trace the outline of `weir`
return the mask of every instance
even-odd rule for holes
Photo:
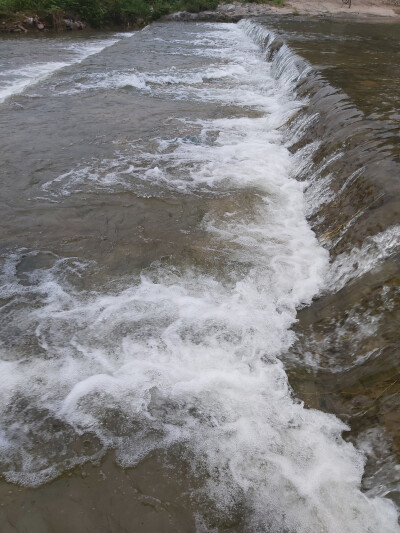
[[[272,62],[274,75],[285,84],[289,84],[296,95],[307,100],[307,105],[284,128],[289,147],[302,162],[296,178],[305,182],[308,219],[323,246],[329,250],[331,265],[326,277],[326,284],[319,297],[309,308],[300,311],[297,329],[300,339],[293,350],[292,368],[289,375],[297,393],[310,406],[337,413],[351,428],[350,439],[370,450],[364,485],[375,493],[388,494],[398,502],[398,481],[396,475],[391,476],[383,464],[397,462],[399,441],[397,409],[399,393],[396,330],[398,299],[398,264],[400,246],[399,205],[399,180],[400,170],[396,139],[398,129],[389,119],[369,121],[344,92],[334,88],[324,76],[296,54],[271,30],[259,23],[244,21],[239,24],[264,49],[267,60]],[[382,487],[377,492],[376,483],[379,478]]]

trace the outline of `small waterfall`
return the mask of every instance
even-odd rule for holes
[[[346,94],[332,87],[315,68],[296,54],[272,31],[260,24],[249,20],[243,20],[238,24],[263,50],[267,61],[271,62],[271,71],[278,81],[293,93],[296,98],[305,100],[304,108],[284,127],[288,145],[292,152],[300,152],[303,167],[297,178],[306,181],[306,195],[313,205],[310,221],[317,234],[333,256],[361,245],[365,238],[400,223],[398,204],[400,200],[400,183],[396,177],[400,175],[400,163],[388,153],[388,147],[377,140],[382,129],[380,125],[364,118],[363,113],[356,108]],[[308,151],[308,156],[304,164],[304,154]]]
[[[289,148],[298,160],[296,178],[304,182],[307,216],[322,245],[330,251],[331,263],[320,297],[307,310],[299,311],[298,340],[292,351],[292,359],[287,362],[292,383],[297,393],[311,406],[337,413],[349,423],[352,429],[349,438],[365,451],[368,459],[363,485],[372,494],[389,495],[398,502],[400,477],[393,468],[390,477],[384,465],[398,463],[399,452],[397,426],[387,414],[396,408],[396,399],[399,394],[397,352],[397,317],[394,311],[399,305],[398,277],[400,250],[400,161],[387,140],[390,126],[365,118],[344,92],[331,86],[321,73],[291,50],[275,33],[261,24],[246,19],[238,24],[262,49],[274,75],[297,98],[305,102],[299,112],[282,128]],[[309,374],[302,379],[298,376],[305,372]],[[377,447],[377,434],[381,444]]]

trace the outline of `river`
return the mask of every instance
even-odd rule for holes
[[[399,533],[397,506],[400,502],[399,327],[400,27],[394,24],[305,19],[293,16],[230,24],[158,22],[136,32],[0,38],[1,239],[0,408],[0,524],[2,532],[144,532]]]

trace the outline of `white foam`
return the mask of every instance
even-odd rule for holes
[[[119,71],[114,70],[106,73],[86,74],[61,94],[98,89],[118,89],[130,86],[136,89],[149,91],[153,96],[170,97],[175,99],[218,102],[223,105],[238,105],[272,113],[276,107],[277,93],[293,106],[286,108],[286,114],[279,116],[280,124],[284,123],[291,115],[293,109],[299,109],[301,103],[292,98],[292,84],[294,80],[306,75],[306,71],[296,70],[297,60],[291,60],[291,75],[285,80],[282,72],[279,87],[271,76],[280,64],[281,71],[285,71],[286,63],[281,61],[274,65],[266,63],[263,59],[263,54],[252,40],[243,41],[243,33],[238,29],[231,31],[215,31],[210,29],[210,36],[199,39],[193,38],[188,49],[186,40],[176,39],[168,43],[186,44],[172,53],[210,57],[208,45],[214,41],[214,47],[211,55],[220,59],[219,63],[209,65],[205,68],[192,67],[179,68],[175,66],[153,72],[139,72],[134,69]],[[240,48],[236,47],[238,38],[242,39]]]
[[[14,94],[18,94],[24,91],[26,88],[39,82],[43,79],[55,72],[69,65],[69,63],[63,62],[49,62],[51,63],[37,64],[23,67],[22,69],[9,71],[3,74],[11,75],[15,79],[9,80],[4,80],[0,89],[0,103],[5,101],[8,98]]]
[[[122,72],[116,71],[112,71],[104,73],[86,74],[83,81],[81,73],[77,76],[80,81],[71,80],[73,83],[72,87],[61,91],[56,91],[58,95],[73,94],[92,90],[107,89],[117,89],[130,87],[136,89],[149,91],[144,77],[139,73],[133,69],[130,71]]]
[[[329,326],[329,334],[321,335],[318,331],[315,335],[312,328],[301,335],[304,340],[302,344],[303,348],[300,353],[297,349],[292,358],[297,367],[302,363],[315,370],[325,370],[329,367],[329,372],[341,374],[364,364],[368,361],[373,361],[381,356],[383,349],[376,335],[381,325],[382,317],[368,311],[359,306],[355,305],[346,315],[344,319],[338,320],[333,317]],[[349,349],[351,343],[351,354]]]
[[[61,69],[76,63],[80,63],[90,56],[98,53],[107,47],[116,43],[119,39],[105,39],[83,43],[75,43],[61,47],[59,55],[63,56],[63,50],[66,52],[65,57],[66,61],[51,61],[46,63],[34,61],[30,64],[17,69],[6,69],[1,73],[0,84],[0,104],[13,95],[22,93],[25,89],[38,83]]]
[[[373,236],[367,237],[361,248],[355,248],[349,253],[340,254],[331,265],[326,290],[337,292],[346,285],[380,266],[384,260],[399,252],[400,248],[400,226],[396,225],[390,227],[384,231]]]
[[[131,31],[126,31],[124,32],[116,32],[114,35],[114,37],[121,38],[128,38],[132,37],[137,34],[137,31],[129,32]]]
[[[388,494],[393,491],[397,492],[400,481],[400,470],[396,456],[393,450],[393,442],[380,427],[368,429],[361,433],[357,439],[357,444],[364,452],[371,463],[376,466],[374,473],[364,480],[364,486],[369,494],[382,496]]]
[[[165,194],[165,190],[186,193],[204,190],[218,193],[221,189],[231,187],[233,181],[242,187],[266,187],[265,172],[277,178],[276,184],[272,178],[268,184],[268,193],[272,195],[277,193],[282,185],[279,181],[281,175],[290,172],[292,167],[288,158],[286,148],[280,144],[281,135],[271,127],[278,119],[276,113],[257,119],[223,119],[211,121],[200,121],[189,125],[197,133],[191,137],[175,138],[170,140],[152,139],[158,143],[159,149],[156,153],[142,150],[138,141],[124,153],[119,153],[115,159],[94,160],[59,176],[45,183],[41,188],[51,199],[100,189],[113,191],[122,190],[131,190],[138,194],[143,190],[143,185],[147,183],[147,191],[155,195]],[[135,151],[134,159],[129,151]],[[247,172],[250,166],[253,173]],[[213,142],[208,142],[213,135]],[[154,187],[161,187],[160,192]],[[301,190],[303,185],[297,185]]]

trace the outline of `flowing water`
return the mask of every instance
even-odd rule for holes
[[[396,505],[399,493],[398,331],[399,305],[399,62],[399,26],[292,19],[232,24],[157,23],[136,33],[1,39],[0,44],[1,205],[0,458],[0,525],[3,532],[159,531],[304,532],[399,532]]]

